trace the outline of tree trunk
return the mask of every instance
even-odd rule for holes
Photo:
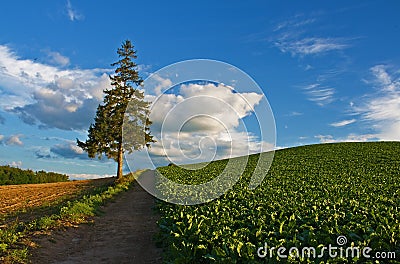
[[[118,163],[117,176],[117,180],[121,180],[123,176],[123,152],[122,143],[119,149],[118,158]]]

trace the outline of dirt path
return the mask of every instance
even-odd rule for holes
[[[115,202],[112,202],[102,209],[105,214],[94,218],[94,224],[82,225],[77,228],[70,228],[65,231],[60,231],[56,232],[50,237],[42,237],[38,242],[40,247],[33,252],[32,263],[60,263],[65,264],[74,263],[162,263],[161,254],[161,250],[156,247],[153,237],[157,230],[156,222],[157,217],[153,209],[155,202],[154,197],[149,194],[136,183],[135,186],[130,190],[120,195]]]

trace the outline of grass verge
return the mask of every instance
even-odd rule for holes
[[[35,245],[30,239],[34,236],[49,230],[89,222],[91,218],[99,212],[99,208],[119,194],[129,189],[135,180],[143,171],[139,171],[125,176],[124,179],[110,186],[102,186],[94,188],[90,193],[78,199],[66,202],[56,213],[39,217],[29,222],[21,222],[17,220],[13,222],[0,227],[0,263],[28,263],[29,249]]]

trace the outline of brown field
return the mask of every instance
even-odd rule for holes
[[[87,180],[39,184],[32,184],[12,185],[0,186],[0,215],[8,215],[8,214],[44,205],[47,205],[60,200],[60,199],[77,195],[83,191],[104,185],[111,184],[114,180],[114,178],[102,178],[104,179]]]

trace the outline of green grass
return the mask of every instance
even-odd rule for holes
[[[292,247],[302,248],[311,246],[319,249],[330,244],[336,246],[336,240],[339,235],[347,236],[348,243],[344,246],[371,247],[375,251],[395,252],[399,261],[400,254],[400,142],[375,142],[373,143],[347,143],[312,145],[276,151],[274,161],[262,184],[256,190],[250,190],[248,186],[252,172],[258,160],[258,155],[250,156],[246,169],[238,183],[220,198],[206,204],[191,206],[183,206],[161,202],[157,205],[162,216],[158,223],[161,230],[159,240],[164,248],[166,263],[274,263],[278,262],[303,263],[376,263],[366,259],[332,258],[325,254],[324,258],[298,258],[280,259],[276,254],[271,258],[259,258],[256,250],[267,242],[270,248],[284,246],[287,250]],[[172,166],[159,169],[165,176],[177,182],[198,184],[205,181],[201,177],[210,179],[223,169],[227,161],[217,161],[201,170],[193,172]],[[388,260],[379,263],[389,263]],[[393,260],[390,263],[400,263]]]
[[[142,172],[137,172],[126,176],[121,182],[108,186],[107,185],[95,188],[89,193],[75,200],[68,201],[63,205],[58,207],[57,211],[48,215],[42,215],[28,222],[20,222],[17,220],[11,223],[5,225],[0,228],[0,263],[28,263],[30,238],[36,233],[50,229],[54,229],[72,224],[79,224],[88,222],[91,218],[99,212],[99,208],[107,202],[113,199],[120,193],[129,189],[137,177]]]

